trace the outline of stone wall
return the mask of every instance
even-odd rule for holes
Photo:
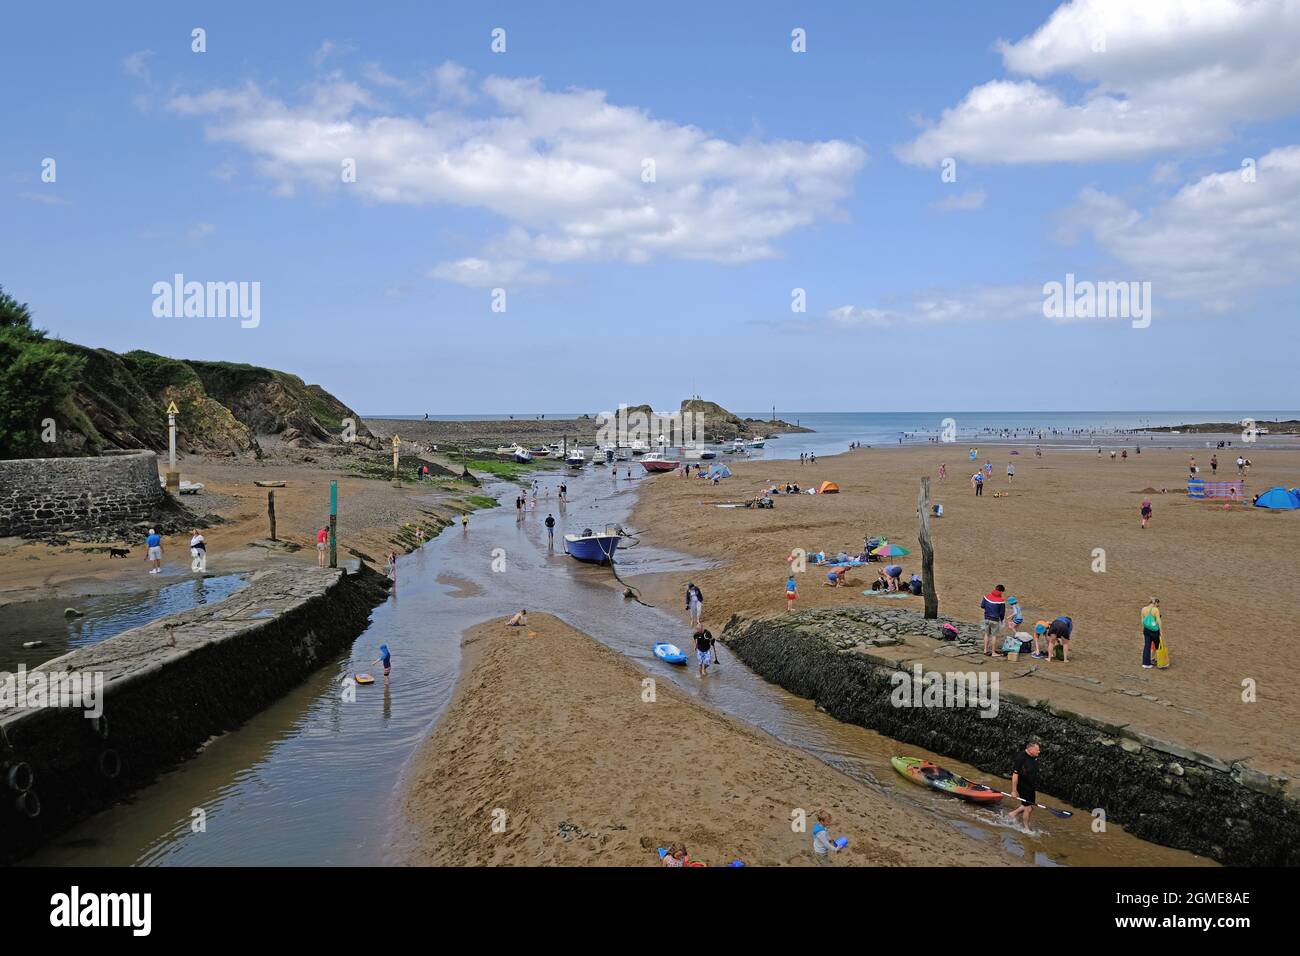
[[[934,634],[938,624],[909,609],[851,609],[808,610],[783,617],[749,620],[733,616],[720,637],[753,670],[792,693],[811,700],[833,717],[959,760],[1006,779],[1015,753],[1031,735],[1044,741],[1039,777],[1046,791],[1080,808],[1104,808],[1107,819],[1143,839],[1207,856],[1225,864],[1253,866],[1300,865],[1300,806],[1290,782],[1124,725],[1109,723],[1000,687],[997,717],[985,718],[971,707],[896,707],[890,699],[898,681],[914,673],[907,653],[888,658],[902,634]],[[957,643],[979,645],[974,625],[966,624]],[[953,670],[971,671],[954,659]]]
[[[147,451],[129,454],[98,457],[0,460],[0,536],[32,536],[65,531],[87,530],[102,526],[152,520],[168,500],[160,485],[155,453]]]
[[[52,660],[23,675],[23,701],[16,691],[18,675],[0,674],[10,690],[0,697],[0,864],[19,859],[90,814],[108,807],[155,780],[159,773],[196,754],[207,740],[232,730],[348,649],[367,625],[371,608],[386,596],[386,580],[366,567],[355,573],[295,564],[256,572],[246,587],[223,601],[162,618]],[[102,717],[90,719],[81,707],[57,706],[30,696],[38,685],[48,686],[57,674],[101,675],[103,683]]]

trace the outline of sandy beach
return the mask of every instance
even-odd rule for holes
[[[813,757],[690,700],[664,680],[653,683],[654,701],[643,700],[650,674],[550,615],[532,615],[527,629],[506,628],[502,619],[476,626],[464,638],[465,665],[454,701],[407,770],[396,856],[412,865],[659,866],[656,848],[680,840],[693,860],[720,866],[739,858],[747,865],[815,865],[810,834],[792,832],[792,813],[801,808],[811,814],[821,807],[833,814],[832,833],[849,836],[849,848],[834,858],[834,865],[1006,865],[1011,861],[994,847],[964,836],[941,819],[857,783]],[[504,811],[504,832],[492,832],[495,811]]]
[[[1300,669],[1285,640],[1300,602],[1294,547],[1298,514],[1190,500],[1185,493],[1188,454],[1195,454],[1207,479],[1210,449],[1144,449],[1120,461],[1090,452],[1047,449],[1039,460],[1029,444],[1014,458],[1007,448],[984,448],[979,461],[992,461],[992,479],[979,499],[972,492],[966,446],[935,446],[856,450],[801,466],[798,461],[729,461],[735,476],[718,484],[668,475],[646,482],[632,524],[648,541],[713,559],[719,566],[690,576],[705,593],[705,620],[718,634],[732,614],[773,615],[785,612],[784,587],[791,549],[860,552],[865,535],[882,535],[914,552],[901,560],[906,576],[920,571],[916,508],[920,475],[932,478],[932,500],[944,504],[945,516],[931,522],[936,551],[935,576],[942,613],[977,622],[981,596],[1000,583],[1022,601],[1028,623],[1066,613],[1076,622],[1069,663],[1038,661],[1032,674],[1015,680],[1016,689],[1216,755],[1226,762],[1248,760],[1255,769],[1295,779],[1300,763],[1293,741],[1300,705],[1291,691]],[[816,567],[799,576],[799,608],[889,602],[864,595],[881,564],[852,571],[847,588],[831,589]],[[1164,671],[1142,669],[1139,610],[1152,595],[1160,598],[1172,666]],[[1295,486],[1300,475],[1300,453],[1292,451],[1253,452],[1247,496],[1274,485]],[[714,507],[748,498],[774,483],[812,487],[826,479],[840,484],[840,495],[777,496],[773,510]],[[684,574],[637,577],[646,600],[683,616]],[[924,663],[939,641],[909,637],[909,651]],[[1139,502],[1151,497],[1155,514],[1149,528],[1140,528]],[[1234,469],[1235,449],[1220,453],[1220,476]],[[921,608],[921,598],[904,598],[896,603]],[[1017,464],[1013,483],[1006,479],[1007,462]],[[947,479],[937,480],[939,464],[947,464]],[[1000,666],[977,655],[972,664]],[[1253,687],[1256,701],[1242,700]]]

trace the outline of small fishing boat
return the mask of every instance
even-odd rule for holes
[[[635,439],[630,442],[630,450],[632,455],[637,456],[645,455],[649,450],[647,443],[643,440],[639,439]]]
[[[565,551],[577,560],[593,563],[611,563],[621,535],[616,529],[608,527],[601,533],[594,532],[589,528],[584,530],[581,535],[569,534],[565,535]]]
[[[511,456],[519,446],[516,443],[508,446],[498,446],[495,450],[496,455]]]
[[[915,783],[948,793],[974,803],[991,804],[1001,801],[1003,797],[1002,793],[981,784],[973,783],[962,776],[920,758],[895,756],[891,758],[891,764],[898,773]]]
[[[565,462],[569,467],[580,468],[587,462],[584,453],[578,449],[573,449],[566,455]]]
[[[731,451],[736,452],[743,451],[746,447],[746,443],[743,439],[737,438],[732,443]]]
[[[518,463],[524,464],[532,461],[533,455],[527,449],[517,446],[513,452],[513,459]]]
[[[704,460],[709,460],[717,458],[717,452],[713,449],[706,448],[701,450],[699,457]]]
[[[650,453],[641,458],[640,463],[647,471],[654,472],[664,472],[676,470],[681,465],[679,461],[669,458],[659,453]]]
[[[747,447],[751,449],[763,449],[766,438],[760,437],[746,443]]]

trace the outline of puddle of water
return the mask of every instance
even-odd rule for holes
[[[21,664],[31,668],[77,648],[92,645],[158,618],[222,600],[242,588],[247,576],[237,574],[187,578],[155,589],[120,590],[115,593],[71,599],[42,600],[12,604],[0,611],[4,626],[0,631],[0,670],[12,671]],[[66,619],[64,612],[70,606],[82,611],[85,617]],[[23,643],[41,640],[43,646],[24,649]]]
[[[676,617],[623,598],[607,568],[579,564],[563,554],[563,533],[627,521],[637,482],[620,482],[616,491],[607,473],[592,471],[582,477],[553,475],[539,479],[553,493],[520,520],[510,507],[475,514],[467,532],[455,526],[399,562],[398,585],[344,661],[315,673],[299,688],[130,801],[88,820],[28,861],[35,864],[367,865],[382,862],[393,843],[403,766],[451,700],[460,666],[460,635],[473,624],[523,608],[555,614],[712,708],[734,715],[815,755],[890,799],[906,802],[1017,857],[1043,864],[1189,865],[1198,858],[1139,841],[1112,824],[1105,835],[1093,834],[1083,810],[1069,821],[1035,819],[1036,835],[1014,832],[991,813],[904,781],[893,772],[887,759],[898,752],[926,756],[976,780],[988,777],[973,768],[835,720],[751,672],[724,648],[720,668],[701,681],[691,668],[674,668],[654,660],[650,648],[656,640],[682,641],[687,630]],[[697,569],[700,561],[643,545],[618,551],[621,573]],[[357,687],[355,701],[343,700],[341,677],[370,669],[381,642],[393,653],[393,683]],[[549,546],[543,520],[549,511],[557,517],[556,546]],[[552,490],[564,479],[570,487],[570,502],[561,508]],[[513,498],[514,486],[496,486],[490,493]],[[195,831],[199,808],[205,813],[205,830]]]

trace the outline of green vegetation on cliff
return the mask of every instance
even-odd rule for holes
[[[167,406],[177,404],[178,448],[183,452],[261,455],[258,437],[273,436],[291,446],[307,446],[337,442],[346,418],[354,421],[357,440],[369,445],[374,438],[358,415],[325,390],[286,372],[237,363],[176,359],[138,350],[121,354],[51,339],[32,327],[31,311],[0,289],[0,458],[94,455],[114,448],[164,450],[167,446]],[[55,422],[53,431],[43,426],[47,419]]]

